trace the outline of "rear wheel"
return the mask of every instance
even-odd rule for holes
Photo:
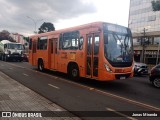
[[[39,60],[38,63],[38,70],[40,71],[44,71],[44,65],[43,60]]]
[[[152,83],[155,87],[160,88],[160,78],[155,78],[152,82]]]
[[[1,60],[4,61],[4,55],[2,55]]]
[[[79,69],[77,65],[71,65],[70,68],[69,74],[70,78],[74,80],[78,80],[79,78]]]

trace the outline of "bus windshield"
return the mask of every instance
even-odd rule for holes
[[[105,58],[109,61],[112,66],[119,67],[127,67],[131,65],[133,60],[133,46],[132,41],[131,34],[129,34],[117,32],[107,31],[109,32],[104,32],[104,52]]]
[[[8,49],[14,49],[23,50],[24,49],[22,44],[15,44],[11,43],[13,44],[8,44]]]

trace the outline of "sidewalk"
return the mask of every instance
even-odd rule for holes
[[[43,97],[26,87],[14,80],[9,77],[0,71],[0,112],[1,110],[0,114],[3,112],[12,111],[16,112],[17,111],[30,111],[28,112],[35,111],[65,111],[70,114],[71,114],[64,109],[55,104]],[[22,118],[18,117],[12,118],[0,118],[1,119],[8,120],[22,120],[20,119],[27,120],[31,119],[42,120],[80,120],[80,118],[76,117],[62,117],[55,113],[55,115],[53,115],[57,117],[43,117],[42,115],[42,118]],[[3,115],[0,115],[1,117]]]

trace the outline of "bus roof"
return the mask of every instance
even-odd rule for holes
[[[111,24],[115,25],[116,24],[104,22],[100,21],[97,21],[99,22],[94,22],[81,25],[68,28],[66,28],[58,30],[48,32],[39,34],[32,35],[29,37],[36,37],[40,36],[38,37],[42,36],[53,35],[51,34],[62,33],[68,31],[68,32],[71,31],[78,30],[88,27],[100,27],[101,26],[102,28],[103,23],[110,24]],[[116,25],[120,26],[122,26],[117,24]]]
[[[101,24],[105,22],[92,22],[94,23],[89,23],[77,26],[66,28],[62,29],[49,32],[39,34],[33,35],[32,35],[29,37],[40,36],[51,35],[53,33],[60,33],[68,31],[72,31],[82,29],[87,27],[96,26],[103,25]]]

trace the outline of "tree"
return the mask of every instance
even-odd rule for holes
[[[0,41],[3,40],[8,40],[13,42],[14,41],[12,37],[11,37],[9,32],[6,30],[2,30],[0,33]]]
[[[160,0],[155,0],[157,1],[154,0],[151,2],[153,11],[160,11]]]
[[[53,31],[55,31],[55,28],[53,24],[49,22],[44,22],[40,27],[38,33],[43,33]]]

